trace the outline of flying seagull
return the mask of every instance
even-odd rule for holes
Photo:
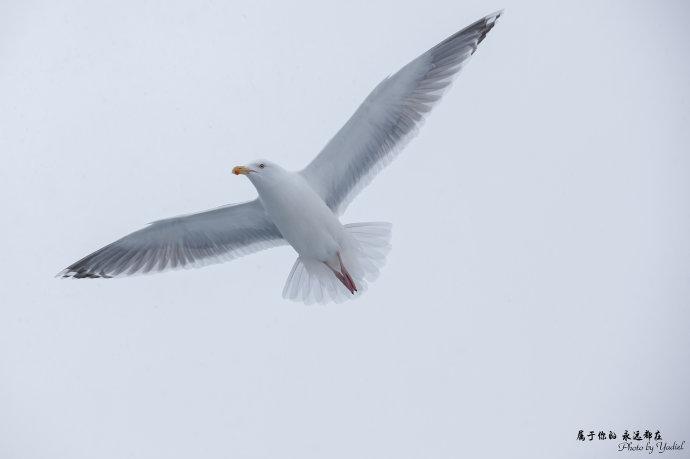
[[[234,174],[246,176],[256,188],[259,198],[243,203],[229,205],[203,212],[159,220],[108,245],[70,265],[57,276],[67,278],[108,278],[198,266],[225,261],[261,250],[290,243],[298,255],[285,283],[283,298],[308,303],[338,302],[357,296],[377,276],[390,248],[391,224],[381,222],[341,224],[339,217],[351,201],[396,155],[415,134],[427,114],[437,102],[502,14],[500,10],[483,18],[444,40],[381,82],[368,96],[352,116],[309,165],[301,171],[293,172],[265,159],[232,169]]]

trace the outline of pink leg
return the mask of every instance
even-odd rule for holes
[[[339,281],[353,294],[358,290],[351,276],[343,264],[339,252],[338,254],[338,258],[340,266],[340,272],[337,271],[330,266],[326,263],[325,263],[334,274]]]
[[[351,292],[351,293],[355,293],[352,290],[357,291],[359,291],[358,290],[351,276],[345,267],[343,263],[339,253],[338,252],[338,257],[341,269],[341,271],[343,275],[349,282],[351,286]]]

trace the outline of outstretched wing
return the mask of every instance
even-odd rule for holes
[[[226,206],[204,212],[157,221],[110,244],[74,263],[57,275],[62,277],[85,278],[111,277],[154,272],[185,267],[195,267],[229,260],[247,254],[286,243],[281,234],[265,213],[263,206],[257,199],[246,203]]]
[[[343,127],[329,142],[321,152],[301,173],[336,214],[341,214],[355,195],[372,180],[379,171],[388,164],[417,131],[425,116],[441,97],[456,75],[476,50],[478,45],[493,27],[501,13],[500,11],[483,18],[443,41],[405,66],[400,71],[381,82],[369,95]]]

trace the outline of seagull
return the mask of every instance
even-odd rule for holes
[[[308,304],[338,302],[359,296],[378,275],[390,249],[391,225],[385,222],[341,223],[339,218],[353,198],[395,157],[416,133],[427,115],[436,104],[502,14],[500,10],[477,21],[439,43],[378,84],[341,129],[302,171],[289,171],[270,161],[262,159],[232,169],[233,174],[246,176],[257,190],[259,196],[251,201],[156,221],[94,252],[69,266],[56,276],[64,278],[110,278],[165,271],[171,269],[197,267],[229,260],[268,248],[290,244],[298,254],[283,289],[283,298]]]

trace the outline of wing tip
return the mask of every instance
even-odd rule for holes
[[[477,41],[477,44],[481,43],[494,26],[496,22],[504,13],[504,8],[497,11],[484,17],[481,21],[483,21],[483,29]]]
[[[502,8],[502,9],[496,11],[488,15],[484,18],[487,22],[491,22],[491,23],[495,22],[504,12],[506,10]]]
[[[104,278],[106,279],[114,277],[101,272],[101,273],[90,272],[85,268],[81,268],[77,269],[69,267],[57,273],[54,277],[62,279],[70,278],[79,279],[87,279]]]

